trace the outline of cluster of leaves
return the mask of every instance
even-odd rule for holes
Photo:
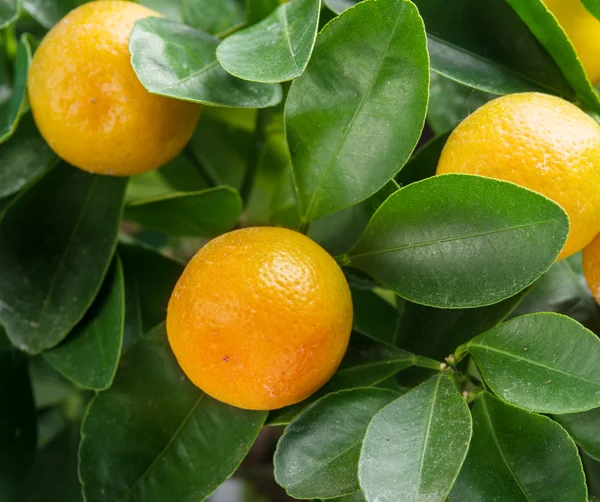
[[[62,163],[43,141],[28,110],[25,88],[27,70],[37,42],[78,0],[5,0],[0,3],[0,275],[0,351],[0,500],[81,500],[94,501],[177,501],[205,499],[238,468],[263,426],[286,425],[275,455],[275,479],[293,498],[349,501],[446,500],[582,500],[600,493],[600,340],[600,313],[582,279],[579,255],[553,265],[569,231],[566,213],[550,200],[513,184],[467,175],[432,176],[449,131],[470,111],[495,95],[534,90],[561,95],[597,115],[600,102],[564,32],[539,0],[323,0],[291,0],[223,0],[143,1],[167,16],[138,21],[130,39],[133,66],[141,82],[154,93],[207,105],[194,137],[181,155],[157,171],[128,180],[87,174]],[[170,292],[183,268],[182,261],[205,240],[240,225],[284,225],[307,233],[339,259],[352,286],[355,314],[351,345],[339,371],[323,389],[303,403],[270,413],[240,410],[210,399],[184,377],[169,349],[162,322]],[[438,136],[414,153],[426,120]]]

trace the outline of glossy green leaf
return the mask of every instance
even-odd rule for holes
[[[261,22],[228,37],[217,47],[216,55],[221,65],[231,74],[245,80],[269,83],[290,80],[302,75],[310,59],[316,39],[321,4],[321,0],[291,0],[278,7],[274,12]]]
[[[327,384],[316,393],[300,403],[271,412],[268,419],[269,425],[283,425],[288,423],[295,417],[308,405],[321,397],[341,390],[370,387],[374,386],[403,370],[414,365],[416,360],[415,355],[403,350],[387,344],[378,343],[362,335],[354,334],[351,339],[347,353],[338,370]]]
[[[122,267],[119,260],[115,258],[96,300],[84,318],[75,328],[66,340],[58,346],[44,354],[45,358],[56,369],[66,377],[81,387],[96,390],[107,389],[111,384],[116,372],[123,342],[125,307],[124,287]]]
[[[336,14],[340,14],[347,9],[352,7],[357,4],[361,0],[323,0],[324,4],[331,10]]]
[[[246,21],[248,25],[254,24],[265,18],[275,10],[281,2],[278,0],[246,0]]]
[[[32,57],[31,36],[27,34],[23,34],[18,42],[14,73],[14,79],[12,93],[10,99],[0,104],[0,144],[6,141],[14,134],[22,114],[24,113],[26,100],[26,84],[27,74]],[[0,23],[1,25],[2,13],[1,6],[7,2],[0,1]]]
[[[181,0],[183,19],[186,24],[203,31],[215,35],[226,32],[232,28],[243,25],[245,18],[244,0],[220,0],[216,2],[213,0]]]
[[[243,410],[226,405],[208,397],[186,379],[169,347],[164,326],[159,326],[136,342],[123,356],[115,381],[110,389],[99,394],[91,403],[82,426],[79,472],[87,502],[104,502],[108,500],[151,502],[203,500],[231,475],[251,447],[266,417],[265,412]]]
[[[597,18],[600,20],[600,0],[581,0],[583,4],[586,8],[590,12]]]
[[[348,255],[345,263],[366,272],[379,282],[410,301],[441,308],[479,307],[496,303],[515,294],[530,284],[551,266],[564,244],[568,233],[568,217],[562,208],[542,195],[507,182],[471,175],[450,174],[433,177],[403,188],[390,197],[376,212],[356,246]]]
[[[388,502],[407,501],[441,501],[445,500],[459,472],[468,450],[472,429],[472,424],[468,406],[446,374],[440,373],[386,406],[375,415],[368,427],[361,452],[359,466],[359,481],[368,501]]]
[[[399,318],[399,313],[393,306],[371,290],[354,287],[351,290],[354,310],[353,313],[353,329],[358,332],[375,340],[394,345]]]
[[[571,414],[555,415],[555,420],[563,426],[586,453],[596,460],[600,461],[600,408],[596,408],[585,412]]]
[[[304,74],[292,83],[286,104],[286,128],[303,221],[311,222],[320,217],[360,202],[378,191],[397,173],[409,157],[419,138],[423,125],[428,101],[429,69],[424,28],[415,6],[407,0],[373,0],[358,4],[330,22],[319,35],[312,58]]]
[[[396,177],[396,182],[401,186],[405,186],[418,181],[434,176],[436,173],[438,163],[443,149],[451,132],[447,132],[433,138],[420,148],[410,160],[406,164]]]
[[[0,146],[0,157],[2,161],[2,168],[0,172],[0,198],[6,197],[17,192],[28,183],[40,176],[57,160],[56,156],[38,132],[31,114],[27,114],[22,119],[20,125],[13,137]]]
[[[137,22],[131,36],[129,45],[132,56],[132,65],[142,84],[152,93],[214,106],[259,108],[273,106],[281,101],[282,95],[280,85],[255,83],[235,78],[226,72],[218,63],[215,53],[220,39],[182,24],[162,18],[147,18]]]
[[[56,346],[81,319],[96,296],[110,263],[116,244],[126,183],[127,179],[93,175],[61,163],[13,202],[7,210],[0,224],[0,320],[13,344],[25,351],[34,354]]]
[[[414,0],[427,28],[431,66],[434,71],[471,87],[496,94],[530,91],[539,91],[574,97],[574,92],[556,64],[505,0],[457,0],[450,2],[443,0]]]
[[[473,436],[467,457],[451,494],[451,500],[468,502],[495,500],[506,502],[583,502],[587,500],[582,466],[574,443],[560,426],[546,417],[527,412],[505,404],[487,392],[477,398],[472,409],[473,419]]]
[[[507,402],[531,411],[558,414],[584,411],[600,406],[600,373],[597,368],[600,357],[600,339],[571,318],[553,313],[541,313],[522,316],[502,324],[473,339],[462,348],[472,355],[491,390]]]
[[[595,333],[600,333],[600,308],[593,298],[582,272],[581,254],[578,253],[556,263],[533,285],[513,313],[514,316],[538,312],[554,312],[564,314],[573,318]]]
[[[427,122],[436,134],[440,135],[448,132],[455,128],[460,122],[484,104],[497,96],[467,86],[459,83],[434,72],[431,75],[430,96],[428,108]]]
[[[19,15],[19,4],[18,0],[0,0],[0,29],[7,27],[13,23],[18,19]]]
[[[575,91],[579,99],[588,106],[597,112],[600,111],[600,99],[593,87],[582,64],[578,58],[575,49],[564,31],[554,16],[546,7],[542,0],[505,0],[518,14],[556,62],[561,69],[565,77]]]
[[[360,203],[324,216],[312,223],[308,235],[334,256],[348,252],[356,243],[364,231],[373,215],[389,196],[398,190],[399,186],[394,181],[390,181],[379,191],[367,199]]]
[[[227,232],[235,226],[242,210],[242,201],[237,191],[229,187],[223,186],[196,192],[173,193],[153,198],[134,201],[126,206],[124,216],[126,220],[138,223],[145,229],[174,236],[197,236],[212,237]]]
[[[36,412],[27,367],[27,361],[20,353],[10,350],[1,350],[0,355],[0,419],[0,499],[4,502],[12,502],[16,501],[23,487],[33,465],[36,447]]]
[[[453,353],[461,345],[467,342],[476,336],[494,327],[504,320],[519,303],[528,292],[524,291],[501,302],[484,307],[468,309],[438,309],[405,301],[400,310],[401,314],[398,325],[397,344],[405,349],[417,354],[441,360]]]
[[[124,346],[127,347],[151,329],[165,320],[168,302],[172,291],[184,268],[182,264],[166,257],[148,248],[124,244],[119,244],[118,253],[123,265],[125,284],[125,315]]]
[[[358,477],[358,464],[361,446],[368,425],[373,416],[382,408],[398,397],[398,393],[382,389],[355,389],[328,395],[313,404],[288,425],[278,444],[274,459],[276,480],[293,498],[302,499],[331,498],[353,493],[359,490]]]

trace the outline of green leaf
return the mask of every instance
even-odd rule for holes
[[[584,411],[600,406],[600,374],[596,368],[600,359],[600,340],[591,332],[569,317],[552,313],[541,313],[522,316],[502,324],[473,339],[463,347],[474,357],[487,384],[494,393],[505,401],[531,411],[558,414]]]
[[[557,20],[541,0],[507,0],[508,4],[513,8],[556,62],[581,101],[598,113],[600,109],[600,99],[593,87],[582,64],[578,58],[575,49]]]
[[[376,341],[380,341],[388,344],[395,345],[395,339],[399,318],[399,314],[397,310],[380,296],[371,290],[354,287],[352,287],[351,291],[354,309],[353,328],[356,332],[360,333]]]
[[[418,181],[435,176],[438,163],[443,149],[451,132],[447,132],[433,138],[420,148],[406,164],[396,177],[396,182],[401,186],[405,186]]]
[[[19,15],[19,5],[18,0],[0,0],[0,29],[4,28],[12,24],[18,19]]]
[[[414,0],[427,28],[431,66],[434,71],[471,87],[495,94],[507,94],[515,92],[538,91],[573,97],[574,93],[555,62],[546,52],[516,13],[510,7],[505,0],[457,0],[450,2],[443,0]]]
[[[0,157],[2,161],[2,168],[0,172],[0,198],[9,196],[17,192],[31,181],[39,177],[52,165],[56,162],[57,157],[41,136],[36,127],[31,114],[27,114],[23,118],[19,127],[12,138],[0,146]]]
[[[182,264],[166,257],[148,248],[124,244],[119,244],[118,253],[123,265],[125,284],[125,314],[124,347],[128,347],[145,333],[165,320],[168,302],[172,291],[184,268]]]
[[[478,176],[452,174],[433,177],[401,189],[389,198],[376,212],[356,246],[348,255],[346,263],[371,275],[374,279],[410,301],[440,308],[460,308],[490,305],[512,296],[530,284],[551,266],[563,246],[568,233],[568,217],[562,208],[543,196],[511,183]]]
[[[265,412],[243,410],[226,405],[208,397],[186,379],[169,347],[164,325],[160,325],[135,343],[123,356],[113,385],[110,389],[99,394],[91,403],[82,425],[79,471],[86,502],[104,502],[108,500],[151,502],[203,500],[231,475],[251,447],[266,417]]]
[[[55,0],[51,1],[45,0],[21,0],[22,8],[43,27],[47,29],[51,28],[63,18],[68,12],[89,0]]]
[[[467,342],[476,336],[494,327],[504,320],[519,303],[527,292],[526,290],[501,302],[484,307],[467,309],[438,309],[405,301],[400,310],[401,314],[398,326],[398,345],[405,349],[417,354],[441,360],[454,352],[458,346]]]
[[[323,0],[325,5],[332,11],[337,14],[341,14],[344,11],[352,7],[357,4],[361,0]]]
[[[320,0],[291,0],[278,7],[274,12],[261,22],[228,37],[219,45],[216,52],[217,58],[225,70],[234,76],[250,81],[272,83],[294,79],[304,72],[311,56],[317,35],[321,2]]]
[[[238,193],[235,189],[225,186],[194,192],[172,193],[154,198],[138,200],[126,205],[124,219],[140,224],[144,229],[165,233],[172,236],[197,236],[212,237],[227,232],[235,226],[242,210],[242,202]]]
[[[451,500],[468,502],[494,500],[506,502],[542,502],[583,502],[587,500],[582,466],[574,443],[560,426],[548,418],[507,405],[486,392],[477,398],[472,409],[473,419],[473,436],[467,458],[451,494]]]
[[[24,113],[26,100],[26,84],[27,74],[32,57],[31,36],[27,34],[23,34],[18,42],[14,72],[14,83],[10,99],[0,104],[0,144],[6,141],[14,134],[22,114]],[[0,0],[0,24],[2,17],[2,5],[6,3]]]
[[[596,408],[582,413],[555,415],[555,420],[564,427],[585,452],[593,458],[600,461],[600,408]]]
[[[312,58],[304,74],[292,83],[286,105],[286,128],[303,221],[308,222],[364,200],[382,188],[400,169],[409,157],[419,138],[423,125],[428,101],[429,67],[423,23],[415,6],[407,0],[373,0],[358,4],[330,22],[319,35]],[[401,120],[399,110],[402,116],[411,120]]]
[[[225,184],[240,190],[247,170],[248,156],[252,145],[253,133],[256,121],[256,110],[221,108],[206,108],[202,113],[199,124],[189,144],[189,150],[194,158],[199,162],[205,172],[215,185]]]
[[[254,24],[265,18],[275,10],[280,3],[278,0],[246,0],[246,21],[248,25]]]
[[[436,134],[440,135],[448,132],[455,128],[465,118],[481,106],[497,96],[461,84],[432,71],[431,76],[430,95],[427,118],[427,122]]]
[[[599,462],[582,452],[581,456],[586,476],[590,498],[590,502],[596,502],[600,496],[600,462]]]
[[[593,298],[582,272],[581,254],[578,253],[556,263],[543,275],[534,284],[514,312],[514,316],[538,312],[552,312],[561,313],[573,318],[595,333],[600,333],[600,308]]]
[[[358,477],[358,464],[362,442],[368,425],[373,416],[382,408],[398,397],[398,393],[382,389],[355,389],[329,395],[312,404],[288,426],[278,443],[274,458],[276,480],[293,498],[302,499],[331,498],[353,493],[359,490]]]
[[[348,252],[356,243],[364,231],[373,215],[389,196],[398,190],[399,186],[392,180],[376,193],[364,201],[360,203],[321,217],[312,224],[308,235],[334,256]]]
[[[591,12],[594,16],[600,20],[600,0],[581,0],[583,4],[589,12]]]
[[[47,362],[43,356],[38,356],[30,359],[29,370],[31,376],[33,392],[35,404],[37,409],[53,408],[61,405],[70,399],[74,392],[74,388],[73,384],[57,371]]]
[[[36,412],[27,367],[27,361],[20,353],[10,350],[1,350],[0,355],[0,422],[0,499],[4,502],[11,502],[16,501],[31,470],[35,456],[37,431],[36,426]]]
[[[358,334],[353,334],[347,353],[338,370],[327,384],[314,394],[300,403],[271,412],[268,419],[268,425],[283,425],[288,423],[302,411],[308,405],[321,397],[341,390],[370,387],[374,386],[403,370],[414,365],[416,359],[415,355],[390,345],[380,343]]]
[[[213,0],[181,0],[181,6],[183,15],[183,19],[186,24],[205,32],[211,34],[215,35],[227,32],[232,28],[243,25],[245,18],[244,0],[220,0],[216,2]]]
[[[124,285],[122,267],[118,258],[114,260],[96,300],[80,324],[78,324],[66,340],[58,346],[44,354],[47,361],[57,370],[74,383],[87,389],[100,390],[106,389],[111,385],[115,375],[122,348],[125,310]]]
[[[446,374],[440,373],[386,406],[375,415],[368,427],[361,452],[359,466],[359,480],[367,500],[382,502],[437,500],[445,500],[459,472],[468,450],[472,429],[472,423],[468,406]]]
[[[219,64],[215,54],[220,39],[182,24],[162,18],[147,18],[136,22],[129,44],[132,57],[132,65],[142,84],[152,93],[214,106],[260,108],[274,106],[282,100],[282,91],[279,85],[247,82],[229,75]]]
[[[182,4],[182,0],[138,0],[139,3],[162,14],[166,17],[175,21],[183,22]]]
[[[0,320],[13,344],[25,351],[35,354],[58,344],[82,318],[96,296],[110,263],[115,248],[127,179],[93,175],[61,163],[11,203],[0,223]]]

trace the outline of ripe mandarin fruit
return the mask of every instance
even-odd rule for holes
[[[167,331],[170,344],[181,367],[191,381],[212,397],[240,408],[263,410],[272,410],[296,403],[311,395],[331,378],[346,351],[352,326],[353,309],[349,288],[342,272],[332,257],[308,237],[287,229],[263,227],[232,231],[213,240],[200,250],[187,266],[174,290],[168,306]]]
[[[584,248],[582,255],[583,272],[590,289],[597,303],[600,303],[600,234],[593,239],[593,241]]]
[[[595,84],[600,83],[600,21],[586,9],[580,0],[543,0],[547,7],[554,15],[570,39],[591,81]]]
[[[484,105],[464,120],[451,134],[443,150],[436,173],[470,173],[510,181],[545,195],[563,207],[569,215],[571,228],[568,239],[559,257],[564,258],[580,250],[589,243],[600,230],[600,126],[577,107],[557,97],[536,93],[522,93],[500,97]]]
[[[30,102],[35,121],[42,135],[56,153],[74,166],[94,173],[124,176],[148,171],[158,167],[177,155],[190,138],[199,119],[200,105],[150,94],[140,83],[131,66],[128,40],[136,20],[158,14],[147,8],[131,2],[119,1],[95,1],[81,6],[72,11],[50,30],[34,55],[27,82]]]

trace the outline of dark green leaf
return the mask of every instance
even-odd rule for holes
[[[586,8],[590,12],[597,18],[600,20],[600,0],[581,0],[583,4]]]
[[[398,326],[398,345],[414,353],[436,359],[441,359],[453,353],[459,345],[466,343],[474,337],[492,328],[505,319],[522,299],[526,291],[520,293],[501,302],[484,307],[471,309],[438,309],[406,301],[401,306],[400,310],[401,314]]]
[[[150,199],[137,200],[127,205],[125,209],[125,219],[139,224],[145,229],[174,236],[197,236],[212,237],[227,232],[235,226],[242,210],[242,202],[238,193],[234,188],[223,186],[196,192],[173,193]]]
[[[420,136],[427,108],[429,73],[425,34],[422,21],[414,5],[406,0],[378,0],[358,4],[330,22],[319,35],[312,58],[304,74],[292,84],[286,104],[286,128],[303,221],[311,222],[320,217],[360,202],[378,191],[397,173],[409,157]]]
[[[596,408],[582,413],[556,415],[554,419],[563,426],[586,453],[595,459],[600,461],[600,408]]]
[[[581,456],[587,480],[590,498],[590,502],[596,502],[600,496],[600,462],[599,462],[582,452]]]
[[[336,14],[341,14],[342,12],[358,3],[361,0],[323,0],[325,5]]]
[[[399,318],[399,313],[394,307],[380,296],[371,290],[352,287],[351,290],[354,310],[353,325],[354,330],[377,341],[395,345],[395,339]]]
[[[17,499],[22,490],[33,464],[36,446],[36,414],[28,372],[26,359],[18,352],[10,350],[2,350],[0,354],[0,411],[0,466],[0,499],[4,502],[13,502]]]
[[[519,17],[504,0],[457,0],[450,2],[443,0],[414,0],[424,19],[427,30],[432,70],[471,87],[496,94],[501,94],[537,90],[573,97],[574,93],[554,61],[546,52]]]
[[[259,108],[273,106],[281,101],[282,93],[280,86],[273,84],[252,83],[231,76],[218,63],[215,52],[220,40],[217,38],[182,24],[162,18],[146,18],[137,22],[130,38],[130,50],[132,54],[132,65],[142,84],[152,93],[214,106]]]
[[[556,312],[570,316],[594,332],[600,333],[600,308],[593,298],[582,272],[581,254],[579,253],[558,262],[535,283],[514,312],[514,316],[538,312]]]
[[[600,406],[600,373],[597,368],[600,357],[600,340],[591,332],[569,317],[552,313],[542,313],[522,316],[502,324],[473,339],[464,347],[474,358],[491,390],[505,401],[531,411],[560,414],[584,411]]]
[[[0,172],[0,199],[17,192],[28,183],[41,175],[57,160],[56,156],[40,135],[35,125],[31,114],[27,114],[23,118],[14,136],[0,147],[0,157],[2,161],[2,168]]]
[[[276,480],[292,497],[300,499],[331,498],[359,491],[358,476],[358,464],[362,442],[368,425],[373,416],[383,407],[398,397],[398,393],[382,389],[355,389],[328,395],[314,403],[295,419],[286,429],[278,444],[274,459]]]
[[[79,5],[86,3],[86,0],[54,0],[50,1],[46,0],[21,0],[22,8],[45,28],[49,29],[57,23],[70,11]]]
[[[25,351],[34,354],[56,346],[81,319],[95,297],[110,263],[117,239],[126,179],[93,175],[61,163],[12,203],[0,223],[0,320],[13,344]]]
[[[0,29],[4,28],[10,25],[18,19],[19,15],[19,5],[18,0],[0,0]]]
[[[261,22],[228,37],[218,46],[216,54],[221,65],[232,75],[250,81],[270,83],[290,80],[299,76],[304,72],[312,53],[316,38],[321,4],[321,0],[291,0],[278,7],[274,12]]]
[[[226,32],[232,28],[243,25],[245,18],[244,0],[181,0],[181,4],[184,22],[193,27],[208,33],[215,35]]]
[[[21,116],[24,112],[26,100],[26,84],[27,74],[32,56],[31,37],[27,34],[23,34],[18,42],[14,74],[14,82],[11,96],[9,100],[0,104],[0,144],[4,142],[14,134]],[[0,1],[0,25],[2,17],[2,4],[6,5],[6,1]]]
[[[455,81],[442,76],[442,75],[432,72],[431,75],[430,96],[428,108],[427,121],[435,133],[440,135],[448,132],[455,128],[461,121],[481,106],[497,96],[463,85]]]
[[[437,167],[442,151],[451,132],[446,132],[432,139],[420,148],[410,160],[406,164],[396,177],[396,181],[401,187],[433,176],[436,174]]]
[[[268,419],[269,425],[280,425],[287,424],[303,410],[306,406],[325,395],[345,389],[362,388],[374,386],[403,370],[412,366],[415,362],[415,356],[408,352],[390,345],[378,343],[362,335],[354,334],[351,339],[347,353],[338,370],[327,384],[316,393],[300,403],[271,412]]]
[[[118,250],[123,265],[125,284],[125,301],[126,299],[124,346],[127,347],[148,331],[165,320],[167,306],[172,291],[184,268],[183,264],[170,259],[150,249],[144,247],[120,244]]]
[[[115,375],[122,348],[125,310],[124,285],[122,267],[119,260],[115,259],[96,300],[84,318],[75,328],[66,340],[58,346],[44,354],[49,363],[66,377],[78,385],[89,389],[100,390],[108,388],[111,384]]]
[[[473,409],[473,436],[467,457],[451,494],[451,500],[466,502],[496,500],[504,502],[566,502],[586,502],[585,481],[580,460],[574,443],[560,426],[546,417],[527,412],[505,404],[486,392],[476,399]]]
[[[379,282],[410,301],[442,308],[460,308],[490,305],[512,296],[530,284],[551,266],[564,244],[568,233],[568,217],[562,208],[542,195],[507,182],[471,175],[450,174],[430,178],[403,188],[390,197],[376,212],[356,246],[349,254],[346,263],[369,274]]]
[[[468,450],[472,429],[472,423],[468,406],[446,374],[440,373],[386,406],[375,415],[368,427],[360,456],[359,469],[360,484],[368,500],[381,502],[445,500],[459,472]]]
[[[266,17],[274,10],[275,10],[280,3],[280,1],[276,0],[246,0],[246,20],[248,25],[251,25],[260,21]]]
[[[590,81],[582,64],[578,58],[575,50],[568,37],[554,16],[546,7],[542,0],[506,0],[518,14],[556,62],[581,101],[598,113],[600,109],[600,100]]]
[[[92,402],[82,425],[82,440],[80,450],[80,474],[87,502],[104,502],[108,500],[151,502],[203,500],[231,475],[245,456],[255,439],[266,417],[265,412],[243,410],[226,405],[208,397],[186,379],[169,347],[165,330],[162,324],[140,339],[124,354],[113,386],[96,397]]]

